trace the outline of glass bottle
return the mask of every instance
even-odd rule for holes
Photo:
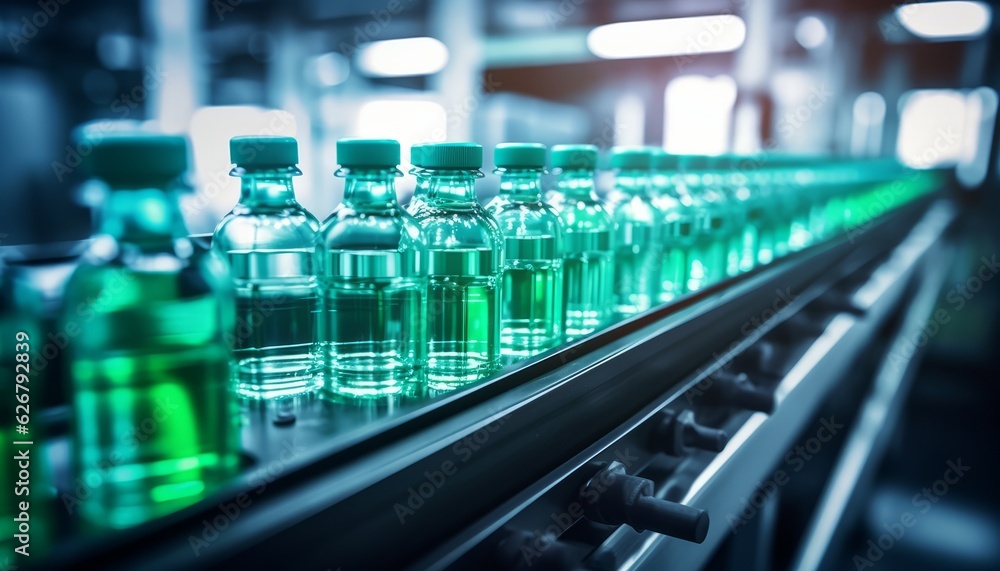
[[[617,147],[612,150],[611,165],[616,170],[614,188],[608,199],[608,206],[615,224],[614,242],[615,246],[614,313],[620,317],[627,317],[650,309],[659,295],[661,251],[660,235],[662,215],[654,205],[650,193],[650,173],[652,162],[652,152],[649,148]]]
[[[337,158],[342,168],[336,173],[345,178],[344,200],[323,225],[317,252],[321,266],[322,318],[324,335],[319,348],[319,358],[326,363],[328,388],[334,392],[354,396],[376,396],[400,392],[406,383],[413,380],[422,362],[424,349],[427,243],[415,220],[398,205],[395,186],[400,156],[400,144],[395,140],[342,139],[337,142]]]
[[[690,194],[678,192],[676,181],[680,156],[667,153],[661,149],[654,149],[651,185],[654,197],[654,203],[663,216],[662,223],[662,255],[658,303],[668,303],[687,292],[688,270],[688,261],[695,244],[695,231],[699,221],[699,213],[696,202]]]
[[[413,193],[409,201],[405,206],[406,212],[412,216],[415,216],[417,212],[427,204],[427,198],[429,191],[429,172],[424,169],[422,155],[423,148],[430,143],[419,143],[411,146],[410,155],[410,161],[413,166],[409,172],[415,177],[415,185]]]
[[[730,215],[725,198],[717,189],[717,178],[711,171],[712,157],[701,155],[682,155],[680,161],[680,171],[679,184],[683,184],[684,191],[692,195],[697,201],[697,207],[701,212],[701,226],[695,230],[695,243],[689,259],[688,268],[688,289],[694,292],[726,278],[729,259],[728,253],[730,249],[729,221]]]
[[[425,374],[429,388],[440,390],[448,390],[482,378],[498,369],[500,364],[500,306],[498,302],[503,264],[503,242],[497,223],[478,203],[475,190],[476,179],[482,177],[482,147],[474,143],[437,143],[424,146],[421,158],[429,180],[427,207],[418,210],[416,218],[428,242],[427,349]]]
[[[595,174],[598,158],[597,146],[589,145],[557,145],[551,148],[551,166],[560,170],[556,187],[552,192],[552,201],[563,223],[565,233],[563,261],[563,299],[565,306],[565,335],[570,338],[587,335],[607,325],[613,319],[611,309],[614,296],[614,247],[612,241],[614,230],[614,221],[595,191]]]
[[[731,277],[752,270],[756,264],[759,239],[759,227],[761,223],[761,206],[754,188],[750,181],[750,175],[756,169],[757,160],[754,156],[725,155],[718,157],[718,175],[720,179],[720,186],[728,202],[731,214],[730,245],[727,272]]]
[[[517,357],[529,357],[558,345],[562,339],[563,311],[562,227],[559,216],[553,208],[542,202],[542,177],[546,159],[546,146],[534,143],[501,143],[494,149],[494,159],[500,179],[499,195],[487,205],[486,209],[498,223],[503,238],[504,258],[501,306],[501,353]]]
[[[230,175],[241,177],[241,195],[238,203],[216,228],[212,247],[229,261],[236,290],[237,325],[231,339],[236,367],[235,373],[238,393],[245,398],[260,399],[287,397],[313,391],[321,386],[320,365],[315,359],[313,347],[317,333],[316,317],[319,307],[314,252],[319,226],[318,220],[297,202],[291,178],[301,174],[297,166],[298,150],[295,138],[270,136],[234,137],[230,143],[231,161],[236,164]]]
[[[233,328],[232,289],[224,262],[210,252],[198,251],[188,238],[178,201],[179,178],[187,169],[187,143],[183,137],[145,134],[114,134],[94,140],[86,163],[92,175],[103,180],[110,189],[100,214],[100,228],[85,257],[67,284],[63,330],[73,327],[83,332],[68,344],[74,416],[72,476],[90,485],[91,495],[77,506],[80,516],[97,528],[125,528],[177,511],[213,493],[215,488],[235,475],[238,465],[239,417],[230,381],[230,353],[222,336]]]

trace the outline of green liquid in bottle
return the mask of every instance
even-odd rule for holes
[[[101,217],[101,234],[93,240],[90,252],[66,285],[64,331],[76,326],[81,332],[67,346],[74,413],[72,477],[89,485],[91,494],[78,505],[80,515],[91,527],[121,529],[169,514],[206,498],[236,474],[239,466],[239,415],[231,383],[230,354],[223,337],[234,328],[232,289],[227,269],[216,254],[197,251],[186,234],[173,182],[186,170],[186,143],[182,137],[141,135],[106,135],[93,143],[91,171],[111,186]]]
[[[373,396],[400,392],[404,383],[412,378],[420,366],[425,348],[423,343],[425,278],[394,276],[391,268],[415,267],[416,259],[405,260],[406,253],[385,251],[362,253],[330,253],[329,265],[353,269],[354,273],[343,270],[338,276],[327,278],[324,285],[324,330],[332,341],[327,349],[330,371],[338,392],[358,396]],[[411,250],[409,257],[416,257]]]
[[[427,381],[431,388],[445,390],[479,379],[495,370],[499,365],[499,350],[500,346],[498,290],[500,286],[497,273],[497,252],[491,248],[476,249],[434,250],[430,251],[430,279],[427,304]]]
[[[218,342],[222,327],[219,318],[219,299],[192,272],[162,273],[111,267],[82,267],[72,281],[69,307],[103,296],[109,303],[92,303],[93,318],[87,325],[88,335],[80,335],[71,370],[74,381],[74,407],[77,412],[75,439],[74,473],[84,482],[101,481],[79,508],[81,516],[93,525],[121,530],[171,513],[202,500],[238,469],[238,415],[229,388],[229,352]]]
[[[563,295],[565,306],[565,334],[571,338],[586,335],[608,324],[613,316],[610,303],[614,293],[614,256],[611,244],[611,218],[605,214],[607,225],[603,224],[593,231],[567,232],[566,252],[563,262],[564,284]]]
[[[501,349],[504,354],[525,357],[539,353],[558,344],[563,320],[562,309],[563,279],[561,258],[529,260],[508,258],[503,277],[503,306],[501,326]],[[518,248],[523,249],[530,246],[523,243],[528,240],[554,242],[554,238],[521,239]],[[554,245],[530,245],[552,251]],[[512,249],[508,244],[508,256]]]
[[[614,297],[614,252],[613,243],[614,220],[596,195],[594,179],[598,156],[597,147],[590,145],[557,145],[551,149],[551,162],[553,167],[562,169],[556,187],[548,196],[548,201],[557,211],[564,227],[563,282],[563,302],[565,306],[564,333],[569,338],[587,335],[607,325],[613,319],[612,304]]]
[[[314,250],[319,228],[318,220],[296,201],[292,177],[301,174],[295,165],[298,156],[296,140],[288,137],[234,137],[230,143],[231,160],[238,166],[230,173],[241,178],[241,195],[238,203],[220,223],[213,236],[213,249],[228,258],[236,291],[237,324],[232,346],[236,363],[235,374],[238,394],[249,399],[268,399],[288,397],[317,390],[322,385],[321,366],[314,354],[319,306]]]
[[[478,203],[475,191],[475,180],[482,175],[482,147],[473,143],[424,144],[416,159],[428,178],[427,205],[417,211],[416,219],[428,243],[426,331],[426,361],[424,372],[428,387],[437,390],[450,390],[483,378],[500,367],[500,312],[499,293],[504,258],[502,239],[497,223]]]
[[[662,249],[661,238],[661,221],[663,214],[653,205],[649,190],[649,170],[652,158],[651,150],[645,149],[627,149],[612,155],[612,163],[619,168],[615,181],[615,189],[608,201],[615,225],[614,240],[615,250],[614,311],[620,317],[627,317],[649,310],[657,300],[660,294]]]
[[[336,174],[345,178],[344,201],[324,223],[318,252],[322,260],[323,319],[321,352],[328,372],[328,388],[337,393],[354,397],[371,397],[399,393],[420,372],[425,352],[425,298],[427,287],[427,243],[415,220],[397,203],[395,183],[400,154],[398,141],[384,139],[342,139],[337,142],[338,159],[343,167]]]
[[[564,233],[558,213],[550,206],[542,202],[541,176],[544,168],[546,148],[542,145],[529,143],[505,143],[497,146],[494,155],[500,177],[500,193],[486,208],[496,221],[503,236],[505,262],[502,281],[501,320],[501,354],[522,358],[532,356],[558,345],[561,341],[564,320],[562,238]]]
[[[297,394],[314,390],[318,382],[316,375],[318,367],[311,353],[316,329],[316,316],[318,304],[316,279],[303,273],[311,270],[313,250],[303,248],[291,250],[232,250],[228,254],[236,286],[236,326],[231,339],[236,371],[237,389],[240,394],[268,398]]]
[[[698,222],[698,212],[694,199],[689,195],[679,193],[675,185],[675,176],[679,156],[666,153],[657,149],[654,154],[654,170],[652,178],[652,186],[654,193],[654,203],[663,216],[662,234],[663,254],[661,265],[658,302],[663,304],[671,302],[688,291],[689,260],[694,244],[694,232]]]

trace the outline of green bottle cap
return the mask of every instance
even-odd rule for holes
[[[611,151],[611,164],[612,168],[628,170],[650,170],[652,163],[652,159],[653,153],[649,148],[641,147],[614,147]]]
[[[583,144],[581,145],[556,145],[552,147],[551,152],[550,161],[553,168],[589,170],[594,170],[597,168],[598,156],[598,150],[596,146]]]
[[[545,167],[547,146],[536,143],[499,143],[494,150],[494,163],[499,168],[515,168],[540,169]]]
[[[337,160],[341,166],[351,169],[365,168],[382,169],[395,168],[400,162],[400,146],[397,140],[385,139],[342,138],[337,141],[336,146]]]
[[[421,168],[459,170],[479,170],[482,166],[482,145],[470,142],[457,142],[455,143],[433,143],[423,144],[417,154],[419,162],[412,163]]]
[[[298,149],[296,140],[292,137],[274,136],[240,136],[230,139],[230,150],[231,162],[243,168],[260,169],[295,166],[298,161]]]
[[[680,155],[668,153],[661,148],[653,148],[652,167],[654,170],[665,171],[675,171],[679,170],[680,162]]]
[[[85,159],[86,170],[93,176],[110,183],[122,184],[126,186],[165,182],[177,178],[188,170],[188,149],[187,140],[183,136],[155,134],[138,132],[130,133],[120,132],[90,137],[86,139],[93,147],[93,151]]]

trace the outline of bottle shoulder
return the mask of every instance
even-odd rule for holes
[[[633,195],[615,204],[612,212],[612,216],[616,223],[624,221],[641,222],[652,225],[658,224],[662,213],[652,202],[648,196]]]
[[[321,225],[312,214],[302,209],[290,209],[282,212],[231,212],[219,223],[213,235],[213,246],[220,251],[275,249],[295,249],[314,246]]]
[[[600,202],[568,199],[563,202],[559,215],[567,232],[580,231],[597,231],[611,228],[614,222],[610,213]]]
[[[461,208],[442,207],[428,204],[418,212],[417,221],[431,248],[449,247],[496,248],[503,241],[497,220],[479,204],[465,205]]]
[[[426,237],[416,220],[399,207],[378,211],[359,211],[341,204],[323,224],[319,240],[321,245],[327,249],[376,250],[394,250],[404,248],[426,248]]]

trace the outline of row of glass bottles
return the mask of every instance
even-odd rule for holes
[[[816,186],[802,176],[801,161],[770,157],[765,168],[747,169],[746,157],[677,156],[647,147],[613,149],[610,162],[617,174],[606,205],[593,192],[598,150],[586,145],[555,146],[550,163],[561,171],[557,185],[543,200],[542,177],[547,161],[543,144],[500,143],[493,154],[500,179],[500,194],[482,209],[474,192],[482,163],[482,148],[473,143],[420,144],[411,149],[417,190],[405,210],[397,204],[393,179],[398,176],[399,144],[390,140],[339,140],[340,175],[346,179],[343,204],[321,225],[295,201],[290,177],[299,174],[295,139],[275,137],[237,137],[230,145],[235,174],[243,179],[241,201],[215,232],[214,247],[229,259],[237,291],[237,327],[234,343],[239,393],[252,398],[287,396],[322,387],[353,397],[394,393],[410,380],[423,379],[432,388],[446,390],[485,376],[499,367],[501,354],[516,358],[532,356],[571,338],[593,332],[616,318],[628,317],[810,245],[822,233],[814,218],[822,202],[800,190]]]
[[[404,211],[394,197],[400,149],[395,141],[342,140],[337,148],[346,183],[343,204],[321,225],[295,202],[290,178],[298,173],[295,140],[278,138],[237,138],[231,143],[235,174],[243,178],[240,203],[217,230],[213,246],[230,260],[229,266],[195,248],[184,229],[177,195],[188,167],[186,142],[183,137],[115,134],[94,141],[85,167],[109,187],[99,232],[66,289],[64,326],[86,330],[67,345],[73,385],[73,476],[90,491],[78,509],[84,519],[97,527],[126,528],[199,501],[239,469],[237,415],[230,377],[230,350],[235,357],[239,391],[258,397],[300,391],[315,383],[317,354],[327,363],[338,392],[361,394],[386,393],[417,372],[438,388],[450,388],[497,369],[501,346],[513,355],[530,353],[607,324],[614,316],[631,314],[841,231],[863,227],[875,203],[891,210],[934,187],[923,177],[908,178],[904,190],[883,188],[902,174],[890,165],[876,175],[844,175],[845,168],[809,169],[817,179],[780,187],[759,173],[735,181],[709,167],[719,158],[677,157],[649,149],[617,149],[611,157],[617,180],[606,209],[593,192],[597,150],[587,146],[554,146],[549,163],[561,170],[555,194],[543,202],[541,182],[546,150],[541,145],[502,144],[495,153],[502,193],[484,209],[476,200],[475,183],[481,175],[482,149],[473,143],[421,144],[411,150],[418,191]],[[274,394],[265,374],[272,371],[282,380]]]

